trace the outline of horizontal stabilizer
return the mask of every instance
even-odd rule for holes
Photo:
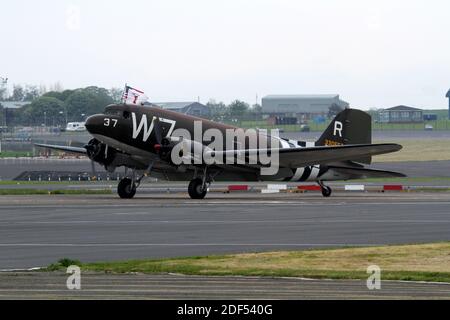
[[[404,174],[396,172],[388,171],[373,169],[369,169],[357,167],[348,167],[332,166],[328,166],[328,168],[339,173],[349,176],[349,179],[355,179],[378,178],[396,178],[407,177]]]

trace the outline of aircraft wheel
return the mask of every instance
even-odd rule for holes
[[[189,196],[193,199],[202,199],[206,196],[207,190],[205,189],[203,189],[203,183],[202,179],[198,178],[191,180],[190,184],[189,182],[188,190]]]
[[[124,199],[129,199],[133,198],[136,192],[136,187],[133,183],[132,185],[132,180],[129,178],[124,178],[119,182],[117,191],[119,196]]]
[[[322,190],[322,195],[325,197],[330,197],[331,193],[332,193],[332,189],[328,186],[324,186],[323,188],[322,186],[321,192]]]

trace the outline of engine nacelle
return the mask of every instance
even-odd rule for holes
[[[101,164],[107,166],[112,163],[116,155],[117,151],[116,149],[112,148],[107,145],[102,143],[96,139],[91,139],[87,145],[85,145],[87,152],[88,157],[92,160]]]

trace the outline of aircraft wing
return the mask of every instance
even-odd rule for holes
[[[220,157],[222,156],[226,158],[230,157],[243,156],[247,157],[251,156],[255,156],[261,153],[265,153],[270,154],[274,152],[279,152],[279,167],[296,168],[320,164],[325,164],[340,161],[359,159],[364,157],[384,154],[399,151],[403,146],[396,144],[361,144],[359,145],[320,146],[315,147],[297,148],[263,149],[230,150],[228,151],[209,151],[211,156]]]
[[[58,145],[40,144],[34,144],[39,147],[52,149],[62,151],[74,153],[79,154],[87,154],[87,152],[86,148],[80,147],[62,146]]]

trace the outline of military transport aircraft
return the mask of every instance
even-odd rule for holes
[[[229,138],[218,148],[206,144],[218,138],[204,137],[207,130],[213,130],[217,134],[243,129],[152,106],[141,106],[126,104],[107,105],[103,114],[91,115],[85,123],[86,130],[94,137],[83,147],[78,147],[40,144],[36,146],[87,155],[93,163],[97,162],[104,166],[107,171],[112,172],[118,167],[125,166],[127,175],[118,183],[118,193],[121,198],[133,198],[143,178],[150,174],[154,177],[178,181],[182,180],[189,181],[188,192],[192,199],[204,199],[210,184],[214,181],[290,181],[294,182],[313,181],[320,185],[324,197],[331,196],[332,189],[324,184],[327,181],[356,179],[374,177],[404,177],[399,173],[365,168],[364,164],[370,164],[372,156],[399,151],[403,147],[397,144],[371,144],[371,118],[367,113],[354,109],[346,109],[339,113],[316,142],[308,142],[285,139],[268,133],[264,130],[256,130],[257,140],[267,142],[267,147],[253,146],[247,137],[239,143],[236,137]],[[275,163],[277,170],[268,175],[261,170],[273,165],[257,157],[264,151],[268,157],[276,155]],[[201,159],[206,156],[229,160],[239,158],[244,161],[219,161],[209,164]],[[193,137],[178,136],[174,133],[178,130],[183,130]],[[174,161],[174,154],[183,159],[182,163]],[[252,156],[256,156],[257,161],[250,161]],[[200,125],[200,135],[196,132],[198,125]]]

